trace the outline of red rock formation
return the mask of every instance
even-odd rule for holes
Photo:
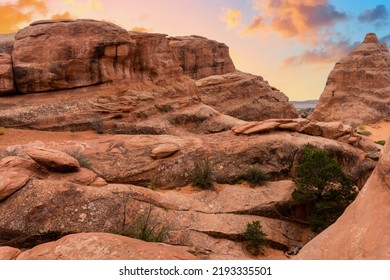
[[[382,152],[382,156],[376,168],[354,202],[348,207],[340,218],[332,225],[306,245],[301,251],[297,257],[299,259],[381,259],[390,260],[390,223],[389,225],[390,211],[390,144],[387,144]],[[390,143],[390,139],[386,142]]]
[[[195,82],[200,90],[200,95],[202,102],[214,108],[222,113],[247,121],[257,121],[274,118],[298,118],[299,115],[294,106],[288,102],[288,97],[283,93],[271,86],[261,77],[237,71],[229,74],[206,77]]]
[[[169,37],[170,42],[169,43],[180,65],[183,69],[185,74],[196,80],[215,75],[220,75],[236,71],[235,67],[229,55],[229,48],[225,44],[199,36],[185,36],[181,37]]]
[[[2,53],[0,53],[0,95],[4,94],[5,93],[14,92],[15,90],[14,82],[13,77],[13,73],[12,60],[10,55]]]
[[[46,243],[35,247],[22,253],[17,256],[17,260],[192,260],[197,259],[194,255],[188,252],[189,248],[182,246],[171,246],[166,244],[147,242],[123,236],[106,233],[97,232],[95,233],[84,233],[69,235],[54,242]]]
[[[326,86],[314,111],[308,118],[319,121],[342,121],[353,126],[364,123],[371,123],[390,116],[390,54],[386,45],[380,43],[376,35],[371,33],[366,36],[365,40],[346,57],[340,60],[335,66],[328,78]]]

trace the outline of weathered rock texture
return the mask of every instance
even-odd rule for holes
[[[246,121],[263,120],[273,118],[297,118],[299,115],[294,106],[288,102],[288,97],[283,93],[268,84],[262,77],[236,71],[223,75],[206,77],[195,82],[200,90],[200,94],[202,102],[214,108],[220,112]]]
[[[0,34],[0,53],[4,53],[10,55],[12,54],[13,46],[15,38],[15,34]]]
[[[310,143],[326,150],[343,165],[344,170],[355,180],[362,179],[363,183],[372,171],[376,163],[379,149],[366,151],[361,148],[345,143],[325,138],[281,131],[245,136],[237,136],[232,132],[227,132],[210,135],[182,136],[182,137],[163,135],[135,135],[131,136],[121,135],[114,136],[106,135],[97,140],[83,141],[68,141],[64,143],[50,143],[41,147],[65,151],[72,154],[78,154],[89,162],[89,168],[109,183],[128,183],[147,186],[153,177],[158,176],[160,187],[169,188],[179,187],[189,183],[195,162],[203,162],[207,157],[211,162],[215,180],[222,183],[233,183],[239,181],[250,166],[257,166],[278,179],[288,178],[293,173],[296,162],[305,144]],[[162,145],[174,145],[180,150],[169,157],[158,160],[151,158],[151,151]]]
[[[376,35],[370,32],[361,44],[346,57],[340,60],[335,66],[328,78],[326,86],[314,111],[308,118],[319,121],[342,121],[354,126],[364,123],[372,123],[390,116],[390,54],[386,45],[380,43]]]
[[[80,233],[66,236],[54,242],[42,244],[20,254],[17,258],[19,260],[193,260],[197,258],[194,255],[188,252],[188,248],[158,243],[152,243],[130,238],[123,236],[106,233]]]
[[[346,209],[344,213],[336,222],[306,245],[301,251],[297,258],[304,259],[390,259],[390,225],[388,221],[390,217],[390,144],[387,144],[383,151],[382,156],[376,168],[355,201]]]
[[[14,92],[15,90],[13,76],[13,70],[11,56],[7,54],[1,53],[0,54],[0,95],[5,93]]]
[[[0,260],[13,260],[17,258],[17,257],[21,252],[21,250],[16,248],[5,246],[1,247],[0,248]]]
[[[225,44],[202,37],[198,36],[184,36],[182,37],[169,37],[169,43],[180,65],[183,69],[185,74],[196,80],[215,75],[220,75],[236,71],[229,54],[229,48]]]
[[[26,150],[27,155],[32,158],[35,162],[52,170],[60,172],[74,172],[79,170],[80,166],[79,162],[74,158],[66,153],[54,150],[31,147]]]
[[[156,83],[180,74],[182,70],[175,62],[174,58],[165,35],[155,34],[141,34],[131,33],[111,23],[88,20],[61,21],[46,21],[34,23],[16,33],[13,54],[14,69],[16,86],[19,91],[24,93],[50,91],[89,86],[118,80],[147,81],[152,81]]]

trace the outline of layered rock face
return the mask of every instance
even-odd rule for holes
[[[299,116],[294,106],[288,102],[288,97],[283,93],[271,86],[262,77],[236,71],[234,65],[230,56],[228,47],[224,44],[201,37],[197,36],[189,36],[185,37],[173,37],[169,38],[172,49],[186,75],[197,81],[196,84],[200,90],[200,95],[202,102],[214,108],[220,112],[243,120],[263,120],[269,118],[295,118]]]
[[[0,53],[0,94],[12,92],[16,91],[15,90],[14,82],[13,77],[13,69],[11,57],[10,55],[2,53]]]
[[[67,21],[38,21],[16,33],[13,54],[13,58],[16,88],[21,92],[26,93],[60,90],[94,85],[116,80],[150,80],[156,82],[180,74],[181,68],[172,64],[172,53],[168,51],[169,45],[164,35],[154,35],[138,36],[137,41],[132,38],[137,35],[131,35],[125,30],[111,23],[88,20]],[[165,44],[161,42],[165,40]]]
[[[183,69],[185,74],[196,80],[215,75],[220,75],[236,71],[229,54],[229,49],[225,44],[202,37],[198,36],[185,36],[183,37],[169,37],[169,43],[180,65]]]
[[[371,123],[390,117],[390,54],[386,45],[380,43],[376,35],[371,33],[366,36],[363,42],[346,57],[340,60],[335,66],[328,78],[326,86],[314,111],[308,118],[319,121],[342,121],[354,126],[364,123]]]
[[[225,114],[247,121],[259,121],[274,118],[297,118],[299,115],[295,108],[289,101],[286,95],[270,85],[261,77],[237,71],[235,72],[217,76],[210,76],[196,81],[196,85],[199,87],[201,94],[201,100],[206,104]]]
[[[390,226],[388,222],[390,215],[390,144],[387,144],[383,151],[382,156],[376,168],[355,201],[349,206],[341,217],[336,222],[306,245],[299,254],[297,258],[302,259],[381,259],[388,260],[390,257]]]

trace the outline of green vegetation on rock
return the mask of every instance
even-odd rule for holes
[[[303,205],[307,211],[307,219],[312,229],[316,232],[320,232],[336,221],[339,216],[343,213],[345,209],[355,198],[357,194],[357,190],[350,177],[343,172],[338,162],[329,156],[327,152],[307,143],[303,151],[300,163],[296,168],[297,178],[294,180],[298,187],[292,194],[294,200],[296,204]]]

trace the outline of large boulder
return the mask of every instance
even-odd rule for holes
[[[366,36],[363,42],[346,57],[340,60],[329,75],[326,86],[314,111],[309,117],[311,120],[322,121],[342,121],[353,126],[364,123],[371,123],[390,117],[390,54],[388,49],[385,44],[381,44],[375,34],[371,33]]]
[[[299,259],[379,259],[389,260],[390,256],[390,225],[388,222],[390,215],[390,144],[387,144],[382,152],[382,156],[377,166],[371,176],[354,202],[348,207],[340,218],[332,225],[311,241],[303,248],[297,257]]]
[[[189,248],[158,243],[152,243],[113,234],[97,232],[95,233],[84,233],[69,235],[62,238],[54,242],[46,243],[35,247],[20,254],[17,258],[19,260],[193,260],[197,258],[194,255],[188,252]]]
[[[34,22],[16,34],[12,57],[13,57],[16,88],[23,93],[28,93],[59,90],[89,86],[118,80],[147,81],[157,82],[180,75],[182,71],[174,58],[165,35],[157,34],[143,34],[131,33],[111,23],[91,20],[50,20]]]
[[[39,164],[52,170],[60,172],[74,172],[79,170],[80,164],[78,160],[71,156],[63,152],[55,150],[35,147],[29,147],[26,151],[27,155]]]
[[[14,92],[15,90],[13,75],[12,60],[10,55],[2,53],[0,53],[0,95],[4,94],[5,93]]]
[[[195,82],[200,90],[200,95],[202,102],[214,108],[222,113],[247,121],[259,121],[274,118],[298,118],[299,114],[293,105],[287,101],[289,101],[288,97],[283,93],[270,85],[262,77],[236,71],[228,74],[206,77]]]
[[[1,169],[0,172],[0,201],[6,198],[18,190],[24,187],[29,180],[30,179],[30,175],[25,170],[16,168],[13,168],[9,169]]]
[[[196,80],[215,75],[220,75],[236,71],[235,67],[229,54],[229,48],[225,44],[202,37],[192,35],[194,36],[170,37],[169,39],[169,43],[180,65],[183,69],[185,74]]]

